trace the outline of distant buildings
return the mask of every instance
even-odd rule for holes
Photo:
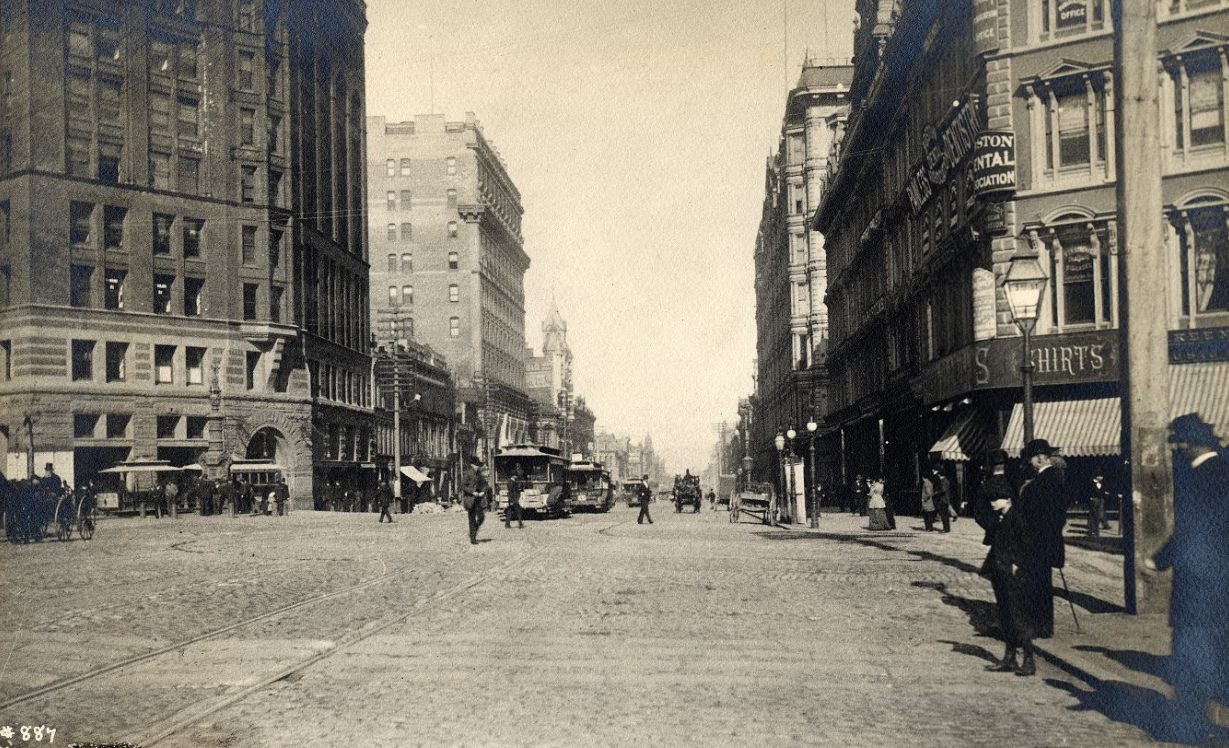
[[[521,239],[521,197],[502,162],[471,113],[464,121],[449,122],[441,115],[421,115],[412,122],[390,123],[382,117],[368,118],[368,180],[372,203],[367,216],[373,255],[371,309],[377,336],[387,340],[418,340],[443,353],[459,390],[462,451],[488,458],[500,443],[527,440],[532,409],[525,382],[524,276],[530,263]]]
[[[223,474],[232,456],[266,459],[283,467],[295,504],[310,507],[314,483],[337,476],[357,480],[368,461],[372,433],[363,178],[364,5],[354,0],[322,0],[303,7],[254,0],[214,3],[42,0],[4,3],[0,49],[5,81],[0,141],[0,451],[8,477],[22,477],[49,461],[74,486],[121,460],[143,458],[202,464],[208,474]]]
[[[376,410],[378,437],[373,459],[381,476],[392,479],[396,451],[393,413],[398,402],[395,394],[400,391],[400,453],[402,466],[412,466],[429,478],[437,496],[446,496],[456,484],[458,464],[456,452],[456,390],[445,361],[426,346],[408,341],[399,341],[378,347],[374,353],[374,377],[377,395]]]

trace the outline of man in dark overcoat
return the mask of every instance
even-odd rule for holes
[[[1229,703],[1229,668],[1226,664],[1226,654],[1229,650],[1229,585],[1225,584],[1229,570],[1229,459],[1222,452],[1213,428],[1193,412],[1173,419],[1169,440],[1177,451],[1174,467],[1174,529],[1169,539],[1146,565],[1157,570],[1173,569],[1170,623],[1172,630],[1171,676],[1178,702],[1181,725],[1195,741],[1202,742],[1210,732],[1205,705],[1211,699]]]
[[[1018,619],[1025,657],[1017,673],[1021,675],[1033,675],[1035,671],[1032,642],[1036,638],[1048,638],[1053,635],[1054,615],[1052,569],[1064,567],[1065,551],[1062,533],[1066,518],[1066,494],[1061,474],[1052,464],[1053,449],[1046,439],[1034,439],[1024,446],[1021,456],[1035,472],[1035,477],[1021,488],[1017,509],[1023,532],[1023,555],[1018,566],[1016,579],[1020,589]]]
[[[478,544],[477,534],[485,518],[485,513],[489,500],[489,486],[482,467],[476,467],[466,471],[462,478],[462,500],[468,516],[469,539],[471,544]]]
[[[990,474],[979,487],[974,514],[976,521],[985,531],[983,541],[990,549],[982,568],[982,574],[990,579],[995,597],[997,618],[1005,646],[1003,658],[987,669],[998,672],[1013,672],[1019,668],[1017,653],[1023,645],[1015,609],[1019,595],[1013,579],[1013,570],[1022,560],[1023,535],[1018,511],[1012,511],[1015,493],[1006,476],[1007,453],[1002,450],[996,450],[990,454]]]
[[[638,516],[637,523],[641,524],[646,521],[650,524],[654,524],[648,508],[652,498],[652,490],[648,485],[648,476],[647,474],[642,477],[642,483],[637,491],[639,497],[640,511]]]
[[[393,490],[388,479],[382,480],[376,490],[376,498],[380,509],[380,513],[378,523],[382,523],[386,516],[390,524],[394,521],[392,517],[390,509],[393,499]]]
[[[508,481],[507,492],[508,501],[504,515],[506,528],[511,528],[511,522],[514,515],[520,529],[524,528],[521,503],[521,494],[526,482],[520,465],[517,465]]]

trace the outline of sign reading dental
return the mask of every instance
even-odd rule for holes
[[[959,103],[940,131],[931,126],[927,126],[924,136],[926,140],[926,152],[922,163],[915,169],[908,182],[906,189],[913,213],[919,212],[935,194],[936,188],[948,182],[950,172],[957,168],[974,147],[980,129],[978,97],[970,96]]]
[[[976,137],[972,160],[972,173],[973,189],[978,197],[1005,192],[1014,192],[1016,188],[1015,133],[1008,131],[986,131]]]

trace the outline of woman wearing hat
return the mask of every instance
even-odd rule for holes
[[[1053,635],[1054,619],[1052,569],[1064,567],[1065,549],[1062,533],[1066,518],[1065,489],[1061,472],[1052,462],[1053,448],[1045,439],[1034,439],[1024,446],[1021,456],[1037,474],[1021,489],[1017,507],[1022,535],[1021,556],[1014,580],[1019,586],[1019,604],[1013,613],[1020,626],[1019,634],[1024,651],[1024,659],[1016,674],[1032,676],[1035,672],[1032,643],[1034,638],[1049,638]]]

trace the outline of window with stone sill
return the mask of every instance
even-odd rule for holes
[[[396,272],[398,267],[397,254],[388,254],[386,260],[386,272]]]
[[[125,224],[127,209],[119,206],[104,206],[103,215],[103,226],[104,248],[108,250],[123,250],[125,246],[124,242]]]
[[[405,273],[409,273],[413,271],[413,256],[409,253],[403,253],[400,257],[400,272]]]
[[[1028,230],[1029,241],[1048,264],[1049,286],[1045,295],[1042,327],[1058,331],[1111,326],[1116,318],[1116,292],[1117,257],[1113,249],[1114,239],[1108,222],[1080,214],[1061,215],[1043,225]]]
[[[154,255],[171,255],[171,244],[172,226],[175,219],[174,215],[154,213],[153,217],[152,234],[152,251]]]
[[[1191,317],[1229,313],[1229,208],[1223,198],[1206,198],[1190,202],[1182,209],[1170,214],[1169,219],[1177,238],[1180,282],[1181,315]]]
[[[386,160],[386,177],[392,177],[396,176],[397,172],[397,167],[396,160],[391,158]]]
[[[1034,141],[1040,145],[1033,152],[1033,165],[1041,183],[1084,179],[1092,181],[1102,179],[1112,172],[1114,155],[1107,141],[1107,131],[1112,129],[1112,79],[1109,71],[1080,69],[1065,65],[1052,77],[1040,78],[1026,85],[1025,92]]]
[[[154,345],[154,356],[155,384],[171,384],[174,380],[174,362],[176,346],[170,345]]]
[[[175,275],[155,274],[153,286],[153,313],[163,315],[168,315],[172,313],[172,298]]]
[[[128,343],[109,341],[105,345],[106,382],[122,382],[126,380],[126,360],[128,348]]]
[[[1226,56],[1226,47],[1185,55],[1177,55],[1165,62],[1169,78],[1166,88],[1172,86],[1173,122],[1173,141],[1176,154],[1186,158],[1202,150],[1213,149],[1223,150],[1226,140],[1225,80],[1229,73],[1229,60]]]
[[[181,220],[183,225],[182,234],[182,239],[183,255],[186,257],[199,257],[201,254],[201,248],[204,225],[204,221],[200,219],[190,218],[185,218]]]
[[[114,268],[109,268],[104,271],[104,308],[111,310],[123,310],[125,306],[126,271]]]
[[[1160,17],[1173,16],[1191,12],[1196,12],[1220,6],[1225,3],[1225,0],[1157,0]]]

